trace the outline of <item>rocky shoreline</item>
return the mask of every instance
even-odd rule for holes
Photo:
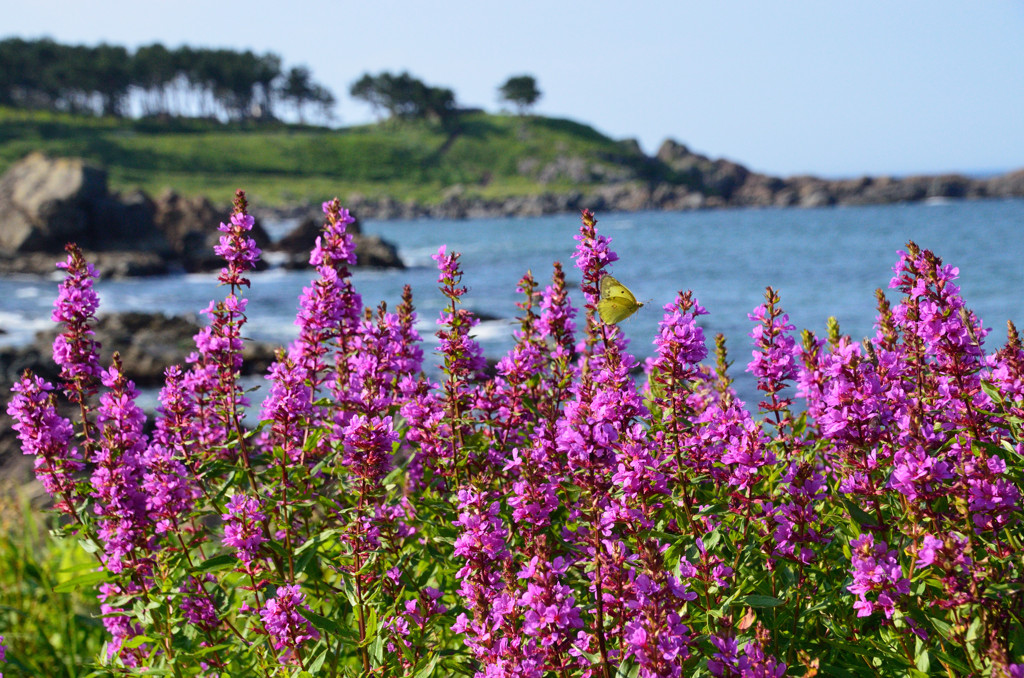
[[[561,157],[547,166],[522,168],[543,185],[579,185],[579,190],[552,190],[533,195],[487,198],[474,187],[455,185],[444,190],[439,201],[427,203],[353,194],[343,197],[345,207],[362,220],[453,219],[536,216],[592,210],[599,213],[656,210],[677,211],[739,207],[814,207],[903,203],[935,199],[983,199],[1024,197],[1024,169],[984,179],[957,174],[829,180],[811,176],[775,177],[751,171],[739,163],[703,156],[672,140],[666,140],[654,157],[643,158],[640,164],[599,165],[574,157]],[[204,197],[185,198],[169,190],[154,198],[138,191],[123,195],[108,192],[106,172],[75,158],[51,158],[35,152],[12,166],[0,179],[0,274],[50,275],[66,241],[76,241],[103,277],[125,277],[216,270],[222,263],[212,252],[220,237],[217,225],[229,217],[230,207],[214,205]],[[308,268],[308,255],[323,222],[319,205],[302,204],[281,208],[251,208],[258,221],[252,235],[262,251],[279,253],[273,260],[288,268]],[[395,246],[372,235],[363,234],[357,223],[354,229],[359,266],[403,268]],[[295,220],[300,223],[285,237],[274,243],[260,225],[261,220]]]
[[[988,178],[974,178],[959,174],[925,175],[901,177],[880,176],[830,180],[812,176],[775,177],[751,171],[740,163],[698,155],[680,143],[667,139],[649,162],[669,171],[671,181],[646,181],[641,170],[620,168],[612,180],[606,168],[588,167],[581,159],[568,157],[536,171],[539,176],[592,186],[581,190],[543,192],[535,195],[487,199],[470,187],[458,185],[445,189],[439,202],[429,204],[386,197],[373,198],[355,194],[346,197],[345,206],[365,220],[453,219],[538,216],[590,209],[599,212],[627,212],[647,210],[679,211],[722,208],[815,207],[906,203],[935,199],[983,199],[1024,197],[1024,169]],[[311,208],[307,205],[264,211],[267,218],[287,219]],[[594,180],[603,178],[606,182],[593,187]]]

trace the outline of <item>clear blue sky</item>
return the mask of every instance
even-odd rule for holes
[[[1024,167],[1024,3],[1019,0],[802,0],[642,1],[474,0],[247,1],[223,0],[1,0],[0,37],[50,38],[76,44],[115,43],[131,48],[150,43],[245,49],[281,54],[285,67],[303,64],[339,98],[338,116],[342,125],[370,121],[370,110],[348,97],[348,86],[364,72],[408,70],[428,83],[453,88],[460,104],[497,110],[496,87],[512,74],[534,74],[543,93],[537,112],[582,121],[615,138],[637,138],[650,154],[668,137],[713,157],[726,157],[763,172],[781,175],[809,173],[827,176],[999,171]]]

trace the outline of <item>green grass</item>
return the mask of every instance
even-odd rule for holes
[[[56,539],[43,529],[26,501],[14,502],[6,489],[0,495],[0,636],[4,636],[7,661],[0,663],[0,673],[9,678],[17,676],[44,676],[56,678],[73,678],[87,676],[106,639],[95,595],[79,591],[55,592],[55,587],[97,566],[95,559],[84,551],[73,538]]]
[[[107,168],[112,190],[142,189],[154,195],[169,187],[186,195],[204,194],[218,201],[227,201],[240,186],[259,202],[271,205],[357,194],[436,202],[446,186],[462,185],[468,193],[494,198],[573,188],[585,190],[589,184],[571,184],[564,177],[545,184],[536,179],[540,169],[558,158],[580,158],[590,167],[628,174],[636,179],[666,174],[665,170],[625,144],[612,140],[590,127],[569,120],[476,113],[463,115],[455,136],[426,121],[393,121],[334,130],[291,125],[224,125],[208,120],[132,121],[0,108],[0,172],[30,152],[40,150],[50,155],[80,156]]]

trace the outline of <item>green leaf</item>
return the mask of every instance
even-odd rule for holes
[[[756,595],[747,595],[743,600],[748,606],[756,608],[770,608],[779,606],[784,604],[785,601],[771,596],[754,594]]]
[[[635,662],[623,662],[619,666],[615,675],[618,678],[635,678],[639,675],[640,665]]]
[[[369,648],[370,655],[375,664],[378,665],[383,664],[383,653],[385,640],[383,635],[377,635],[374,639]]]
[[[379,626],[378,616],[376,608],[370,608],[366,621],[366,633],[368,637],[376,637],[379,631],[378,625]]]
[[[430,661],[414,675],[414,678],[427,678],[432,675],[440,657],[436,652],[430,659]]]
[[[300,609],[299,612],[319,630],[324,631],[332,635],[339,635],[343,634],[343,629],[335,620],[324,617],[308,609]]]
[[[935,657],[943,663],[950,666],[965,675],[967,675],[971,673],[970,667],[961,660],[950,655],[942,651],[937,651],[934,652]]]
[[[138,647],[145,643],[154,641],[154,639],[148,636],[142,635],[138,635],[126,640],[122,643],[122,647],[126,649],[133,649]]]
[[[92,539],[82,538],[79,542],[81,546],[86,552],[91,554],[99,551],[101,547]]]
[[[311,549],[301,556],[296,563],[295,568],[297,572],[300,572],[310,574],[308,571],[316,558],[317,554],[317,549]],[[314,573],[317,571],[314,568]]]
[[[998,404],[1002,402],[1003,397],[1002,394],[997,387],[987,381],[981,381],[981,389],[991,398],[993,402]]]
[[[216,645],[202,647],[191,653],[194,657],[198,658],[214,652],[218,652],[233,647],[229,644],[223,643]]]
[[[308,672],[313,675],[318,675],[326,660],[327,654],[328,652],[326,648],[320,653],[319,653],[309,665]]]
[[[73,578],[54,587],[53,590],[58,593],[65,593],[87,588],[91,587],[96,584],[104,582],[109,580],[107,572],[103,571],[96,571],[87,573]]]
[[[929,673],[931,665],[931,659],[929,650],[925,649],[915,657],[915,666],[925,677]]]

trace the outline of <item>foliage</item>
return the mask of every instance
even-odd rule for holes
[[[1024,563],[1020,560],[1024,351],[1011,324],[1006,346],[988,355],[984,330],[958,294],[956,270],[910,242],[890,284],[904,296],[894,307],[879,293],[878,334],[861,345],[842,335],[834,321],[825,340],[806,332],[799,342],[774,289],[752,313],[753,372],[762,398],[754,413],[733,392],[723,338],[716,338],[713,369],[699,319],[708,312],[686,291],[666,307],[642,386],[620,329],[594,319],[600,281],[617,257],[585,211],[575,253],[585,313],[579,337],[560,263],[543,291],[528,272],[518,283],[523,299],[516,346],[491,369],[471,335],[477,319],[464,308],[459,254],[438,250],[439,285],[449,302],[438,321],[440,380],[426,378],[410,292],[396,310],[364,308],[347,272],[354,260],[347,213],[336,200],[325,205],[326,224],[311,258],[318,274],[300,298],[298,336],[270,369],[258,426],[249,429],[242,419],[248,396],[237,386],[250,271],[260,253],[247,234],[252,222],[240,191],[230,224],[221,224],[226,298],[211,304],[188,365],[170,368],[151,435],[116,355],[110,367],[99,366],[90,328],[98,305],[91,268],[71,245],[53,318],[65,327],[53,348],[62,375],[57,388],[26,373],[9,408],[25,449],[73,534],[102,568],[76,581],[98,591],[109,641],[98,661],[108,669],[184,675],[767,676],[797,675],[910,676],[1024,675]],[[55,407],[58,390],[77,407],[73,422]]]
[[[512,76],[498,88],[501,100],[509,102],[516,106],[520,114],[527,112],[541,97],[541,93],[537,86],[536,79],[529,75]]]
[[[305,106],[312,103],[329,110],[334,103],[333,95],[324,87],[311,81],[308,69],[297,67],[284,74],[280,57],[272,53],[257,55],[250,51],[181,47],[171,50],[159,43],[143,46],[130,54],[124,47],[102,44],[95,47],[61,45],[49,39],[31,40],[8,38],[0,42],[0,104],[26,108],[120,116],[128,115],[132,95],[140,102],[143,116],[216,116],[231,120],[258,118],[271,119],[276,102],[286,102],[296,107],[301,117]]]
[[[450,89],[429,86],[406,72],[396,75],[389,72],[383,72],[375,76],[366,73],[350,87],[350,93],[353,98],[363,100],[378,112],[385,111],[393,118],[408,119],[433,119],[438,121],[447,129],[453,127],[457,117],[457,113],[454,92]]]

